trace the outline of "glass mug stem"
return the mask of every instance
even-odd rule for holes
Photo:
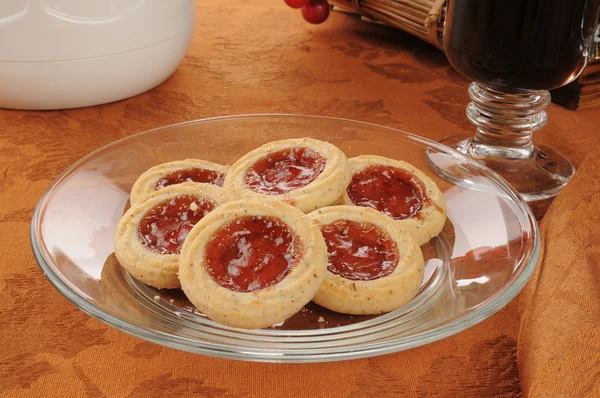
[[[543,128],[547,122],[547,116],[544,110],[550,103],[550,95],[547,90],[501,91],[479,83],[472,83],[469,88],[469,94],[472,100],[466,108],[467,117],[476,128],[475,135],[449,137],[441,142],[482,163],[496,172],[512,185],[515,190],[528,202],[540,201],[557,195],[574,173],[574,167],[568,159],[551,148],[533,144],[532,137],[534,132]],[[459,170],[457,175],[450,175],[446,172],[440,173],[443,168],[435,163],[435,159],[430,158],[432,168],[445,178],[456,183],[462,179]],[[477,185],[470,181],[463,181],[468,185]]]
[[[472,101],[468,106],[466,111],[468,119],[476,126],[476,132],[473,141],[481,153],[472,153],[476,156],[501,156],[516,159],[524,159],[532,156],[534,149],[532,138],[532,133],[544,127],[547,122],[547,116],[544,110],[550,103],[550,94],[546,90],[534,91],[508,92],[499,91],[477,83],[472,83],[469,88],[469,95]]]

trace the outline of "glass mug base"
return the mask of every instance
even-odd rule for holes
[[[575,168],[567,158],[553,149],[543,146],[533,146],[531,150],[523,151],[516,148],[509,148],[495,147],[479,142],[471,135],[466,134],[443,139],[442,143],[472,158],[489,167],[501,176],[515,188],[527,202],[532,202],[546,199],[556,196],[567,183],[575,172]],[[432,162],[435,170],[444,177],[453,180],[461,177],[457,176],[448,176]],[[522,155],[527,152],[527,156]]]

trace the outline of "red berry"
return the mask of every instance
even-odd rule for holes
[[[296,8],[295,9],[304,7],[308,2],[308,0],[284,0],[287,5],[292,8]]]
[[[308,0],[308,3],[302,7],[302,14],[304,19],[308,22],[312,24],[319,24],[323,22],[328,18],[330,11],[330,6],[327,0]]]

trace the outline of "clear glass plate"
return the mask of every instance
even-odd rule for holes
[[[524,286],[534,270],[539,252],[539,236],[535,220],[527,204],[495,173],[445,146],[408,133],[371,124],[332,118],[285,115],[253,115],[207,119],[158,128],[122,139],[95,151],[66,170],[40,199],[32,220],[31,235],[33,249],[43,271],[54,286],[80,309],[107,324],[132,335],[163,345],[204,355],[247,360],[281,362],[319,362],[366,357],[409,349],[455,334],[486,319],[511,301]],[[135,281],[120,267],[113,253],[113,236],[117,223],[127,206],[130,188],[140,174],[153,165],[177,159],[198,158],[229,165],[246,152],[269,141],[304,136],[325,140],[335,144],[350,157],[365,154],[375,154],[408,161],[431,176],[443,191],[448,207],[448,220],[442,233],[422,248],[426,259],[425,281],[418,295],[407,305],[393,312],[377,316],[352,316],[333,313],[312,303],[284,323],[262,330],[244,330],[226,327],[211,321],[194,309],[179,290],[156,290]]]

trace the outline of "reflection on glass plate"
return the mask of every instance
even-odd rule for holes
[[[257,115],[206,119],[152,130],[123,139],[94,152],[65,171],[41,198],[32,221],[31,236],[35,254],[44,272],[57,289],[82,310],[113,327],[147,340],[175,348],[206,355],[246,360],[288,362],[313,362],[359,358],[399,351],[432,342],[459,332],[487,318],[507,304],[522,289],[534,270],[539,251],[539,239],[535,220],[528,206],[493,172],[444,146],[404,132],[370,124],[332,118],[283,115]],[[417,297],[403,308],[378,316],[352,316],[333,313],[312,303],[287,321],[267,329],[247,331],[223,326],[208,319],[196,310],[179,290],[156,290],[134,280],[119,265],[113,253],[113,235],[118,221],[128,205],[129,190],[139,174],[154,165],[176,159],[197,158],[230,165],[241,155],[269,141],[305,136],[334,143],[350,157],[365,154],[374,154],[408,161],[431,176],[444,193],[448,208],[448,220],[441,234],[422,248],[426,261],[425,279]],[[474,184],[455,185],[451,176],[458,172],[463,178],[466,174]]]

